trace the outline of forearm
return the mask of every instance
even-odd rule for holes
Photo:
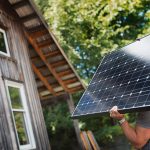
[[[131,127],[127,121],[125,121],[121,126],[122,129],[125,135],[130,142],[136,147],[140,146],[139,145],[139,141],[137,140],[139,140],[135,129]]]

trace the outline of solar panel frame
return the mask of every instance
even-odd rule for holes
[[[146,87],[145,84],[150,85],[150,78],[149,80],[150,73],[150,55],[149,58],[149,62],[145,63],[146,62],[141,62],[143,61],[141,56],[137,56],[137,58],[133,58],[127,57],[125,56],[126,48],[133,45],[138,41],[140,41],[147,38],[148,37],[150,38],[150,35],[148,35],[128,45],[118,50],[112,52],[105,56],[102,60],[96,71],[89,84],[86,90],[79,101],[77,106],[72,115],[72,118],[76,118],[86,116],[97,115],[107,113],[110,109],[111,107],[122,103],[123,108],[119,107],[119,112],[123,113],[128,112],[139,111],[143,111],[150,110],[150,101],[145,101],[145,106],[141,105],[141,103],[143,104],[142,100],[145,98],[150,99],[150,92],[143,91],[141,91],[141,86]],[[119,88],[124,86],[123,84],[118,85],[117,89],[115,89],[116,88],[113,84],[115,90],[116,91],[109,91],[110,95],[112,92],[116,92],[118,95],[111,97],[109,101],[108,95],[109,95],[107,91],[111,87],[108,87],[109,83],[111,83],[112,80],[114,80],[116,84],[120,81],[126,81],[125,84],[126,84],[125,91],[131,89],[140,89],[140,91],[135,91],[139,94],[136,94],[134,90],[134,92],[128,91],[128,94],[124,96],[121,92],[117,93],[121,88]],[[103,87],[104,85],[105,90],[101,88],[99,91],[94,91],[93,94],[88,94],[89,89],[95,89],[95,84],[97,84],[96,86],[100,86]],[[146,73],[143,76],[148,72],[149,74],[146,78],[139,78],[137,80],[137,76],[139,76],[143,73]],[[119,63],[116,68],[111,67],[110,69],[110,67],[114,62],[115,64],[117,60]],[[103,99],[107,97],[107,101],[102,100],[98,100],[99,96],[103,97]],[[134,99],[133,100],[132,104],[129,99],[129,98],[130,98]],[[94,101],[89,101],[93,98],[90,97],[93,96]],[[113,57],[111,56],[115,56],[115,59],[109,59]],[[127,103],[128,104],[126,108],[124,107]],[[101,111],[99,111],[100,105],[101,107]],[[143,56],[147,58],[146,54]],[[108,59],[110,62],[109,64],[107,61]],[[147,87],[149,91],[150,91],[150,88]],[[124,76],[122,76],[122,73],[124,73]],[[101,83],[101,85],[100,85],[97,83]],[[143,96],[143,93],[142,92],[145,92]],[[102,78],[103,76],[106,78]],[[93,108],[95,108],[94,112]],[[131,64],[128,63],[130,62]],[[101,72],[98,71],[100,70]],[[144,85],[143,84],[144,81]]]

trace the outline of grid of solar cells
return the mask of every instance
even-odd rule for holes
[[[128,110],[138,108],[138,109],[150,106],[150,49],[150,36],[148,36],[138,41],[137,41],[125,47],[118,51],[113,52],[106,56],[103,60],[99,66],[90,83],[87,89],[81,98],[72,116],[75,117],[92,114],[96,114],[108,112],[113,106],[117,105],[120,110]]]

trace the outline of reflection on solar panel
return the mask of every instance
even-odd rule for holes
[[[104,113],[108,112],[113,106],[117,105],[121,113],[122,112],[129,112],[129,111],[150,109],[150,35],[137,41],[122,48],[118,51],[115,51],[107,55],[103,60],[99,66],[90,83],[87,89],[84,93],[79,102],[72,116],[74,118],[81,116]]]

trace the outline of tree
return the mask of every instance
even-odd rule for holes
[[[57,105],[53,105],[45,107],[43,110],[44,115],[47,128],[47,130],[51,145],[52,149],[59,150],[67,150],[67,149],[71,150],[75,150],[79,149],[76,137],[74,128],[72,125],[72,121],[69,113],[67,104],[63,101]],[[75,145],[77,146],[74,146]]]
[[[83,1],[78,0],[74,1],[70,0],[41,0],[36,0],[40,5],[45,17],[51,27],[52,31],[56,34],[63,48],[68,56],[83,79],[89,80],[92,76],[96,69],[101,59],[105,54],[109,52],[125,45],[133,41],[138,37],[140,37],[146,34],[150,33],[149,24],[150,26],[150,14],[149,9],[150,5],[149,0],[133,0],[135,1],[127,0],[122,1],[118,0],[81,0]]]

